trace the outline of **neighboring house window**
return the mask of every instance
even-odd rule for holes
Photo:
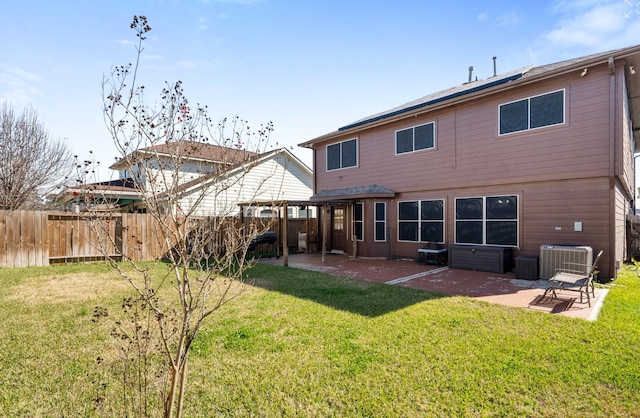
[[[508,196],[499,196],[464,198],[456,199],[456,212],[455,217],[456,243],[463,244],[518,246],[518,196],[510,195]]]
[[[327,170],[333,170],[357,166],[357,140],[355,139],[348,140],[327,146]]]
[[[399,241],[431,242],[444,243],[444,200],[425,200],[423,201],[409,201],[399,202],[398,207],[398,237]]]
[[[431,149],[435,147],[435,122],[425,124],[397,131],[396,132],[396,154],[407,153],[427,149]]]
[[[375,202],[374,209],[374,241],[386,241],[386,202]]]
[[[262,211],[261,209],[259,216],[262,217],[271,217],[276,215],[274,211],[271,209],[263,209]]]
[[[356,203],[353,207],[354,230],[353,233],[355,236],[357,241],[363,241],[364,239],[363,225],[364,211],[364,203]]]
[[[562,124],[564,123],[564,104],[565,90],[561,90],[536,96],[513,102],[499,105],[499,135],[539,128],[547,126]]]

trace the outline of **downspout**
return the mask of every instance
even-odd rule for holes
[[[454,126],[453,131],[454,129],[453,136],[453,154],[454,152],[453,161],[453,170],[457,170],[457,160],[458,156],[457,147],[457,106],[456,104],[453,108],[454,112]]]
[[[313,181],[313,194],[317,193],[317,175],[314,173],[317,173],[317,166],[316,161],[317,155],[315,147],[311,147],[312,151],[312,167],[313,173],[312,177]]]
[[[638,190],[636,182],[638,164],[636,161],[637,158],[640,157],[640,154],[633,156],[633,189],[634,193],[633,198],[633,214],[635,215],[639,215],[637,205],[638,194]]]
[[[616,84],[615,65],[613,57],[609,57],[608,61],[609,73],[610,77],[609,90],[610,111],[609,118],[609,160],[610,214],[609,218],[610,222],[609,235],[609,272],[610,278],[615,278],[616,274],[615,266],[617,253],[616,238],[616,200],[615,185],[616,181],[615,176],[616,147],[615,140],[615,126],[616,108],[617,104],[616,99]]]

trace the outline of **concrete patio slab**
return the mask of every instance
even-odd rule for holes
[[[551,285],[548,280],[518,280],[513,272],[503,274],[454,269],[436,266],[419,264],[412,260],[392,259],[353,258],[345,255],[327,254],[324,263],[319,253],[289,255],[288,262],[289,267],[322,272],[327,274],[400,286],[451,295],[465,296],[488,302],[534,310],[592,321],[596,320],[607,290],[596,288],[595,297],[591,301],[591,307],[584,301],[580,303],[579,293],[569,291],[557,292],[558,299],[543,298],[544,291]],[[275,265],[283,265],[283,258],[263,258],[259,262]]]

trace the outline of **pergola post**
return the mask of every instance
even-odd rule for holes
[[[288,208],[287,201],[284,201],[282,206],[284,214],[283,215],[282,233],[283,237],[282,241],[283,245],[283,265],[288,268],[288,254],[289,256],[288,247],[288,235],[287,231],[288,217]]]
[[[323,231],[322,238],[322,262],[325,262],[325,258],[327,242],[328,226],[328,205],[324,204],[322,206],[322,227]]]

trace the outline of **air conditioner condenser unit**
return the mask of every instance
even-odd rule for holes
[[[587,273],[588,268],[593,262],[593,251],[591,247],[587,246],[553,245],[541,245],[540,250],[540,267],[539,272],[540,278],[549,279],[555,274],[558,269],[565,268],[575,269],[584,268],[584,272]]]

